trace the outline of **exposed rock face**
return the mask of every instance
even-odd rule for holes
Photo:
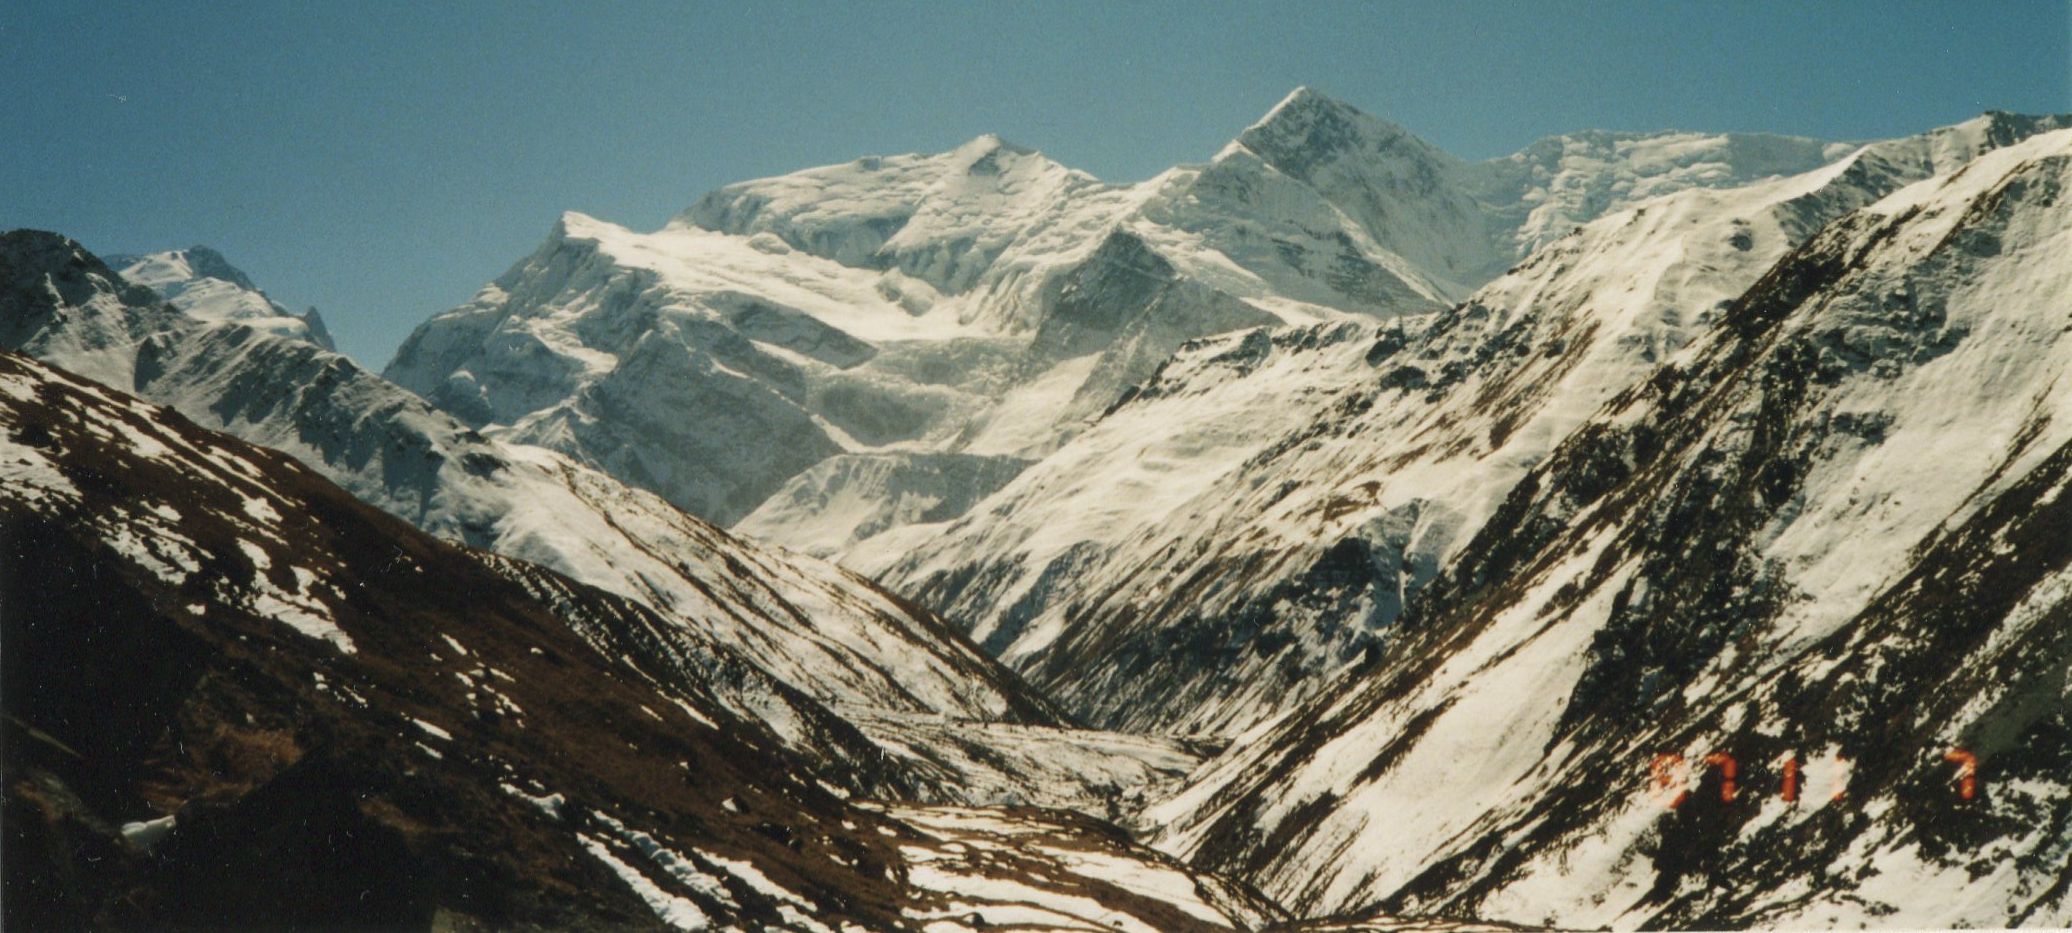
[[[1115,728],[1233,735],[1285,711],[1342,667],[1383,649],[1406,601],[1463,548],[1521,478],[1608,401],[1645,380],[1718,326],[1723,310],[1780,258],[1833,220],[1915,180],[1957,170],[2002,140],[2048,127],[2051,121],[1990,116],[1954,127],[1861,148],[1836,165],[1740,188],[1688,190],[1614,213],[1547,247],[1452,310],[1375,325],[1359,322],[1228,336],[1190,344],[1091,426],[962,518],[916,543],[880,577],[945,613],[1083,719]]]
[[[2063,493],[2072,476],[2072,329],[2064,257],[2072,247],[2072,131],[2055,131],[1994,151],[1837,220],[1764,274],[1682,355],[1625,389],[1533,466],[1448,566],[1413,599],[1387,649],[1271,730],[1245,741],[1159,812],[1171,820],[1163,845],[1250,878],[1303,913],[1374,907],[1578,926],[2052,926],[2072,918],[2064,856],[2072,850],[2065,687],[2072,656],[2072,512]]]
[[[2056,124],[2002,113],[1906,139],[1853,147],[1773,136],[1586,133],[1546,140],[1511,158],[1466,164],[1358,110],[1304,89],[1241,134],[1211,161],[1126,188],[1105,186],[993,139],[940,155],[868,160],[721,188],[654,235],[571,217],[551,245],[466,306],[425,324],[390,372],[490,432],[552,447],[758,536],[832,557],[919,596],[1089,722],[1117,728],[1231,736],[1288,708],[1330,672],[1381,649],[1403,605],[1485,522],[1513,483],[1607,400],[1685,350],[1769,265],[1830,221],[1891,191]],[[944,470],[976,472],[994,456],[1033,464],[982,499]],[[746,336],[740,307],[792,323]]]
[[[651,235],[568,214],[532,258],[411,337],[383,380],[318,347],[176,297],[264,295],[206,250],[144,258],[172,305],[53,234],[0,236],[0,342],[286,453],[254,450],[80,377],[0,354],[0,600],[54,611],[6,615],[8,851],[9,920],[223,923],[364,916],[390,924],[917,926],[1391,929],[2037,925],[2072,922],[2072,324],[2072,132],[2062,118],[1994,114],[1918,136],[1857,146],[1772,136],[1579,133],[1471,165],[1343,104],[1302,89],[1214,156],[1135,186],[1107,185],[989,136],[947,153],[871,159],[721,188]],[[361,840],[328,848],[267,827],[279,820]],[[1152,835],[1160,857],[1094,816]]]
[[[357,501],[289,457],[203,430],[179,416],[13,354],[0,354],[0,604],[4,604],[6,922],[12,929],[102,925],[675,928],[754,924],[799,929],[894,928],[937,916],[980,927],[1044,910],[1053,922],[1124,922],[1155,929],[1255,929],[1284,916],[1244,887],[1191,871],[1088,819],[1026,810],[857,806],[831,780],[855,783],[786,754],[786,743],[691,679],[655,675],[658,656],[635,652],[661,625],[650,609],[545,571],[440,541]],[[979,865],[970,851],[981,844],[1000,855]]]
[[[1188,769],[1193,755],[1162,742],[1113,743],[1107,736],[1064,729],[1030,735],[995,726],[1061,726],[1053,707],[938,619],[853,575],[821,562],[745,542],[597,473],[545,451],[489,440],[341,356],[235,324],[197,322],[118,278],[69,239],[20,230],[0,237],[0,319],[12,344],[60,363],[93,370],[104,383],[150,395],[208,423],[291,454],[366,500],[435,534],[552,568],[643,605],[653,618],[636,645],[614,644],[662,679],[696,682],[740,715],[765,723],[801,757],[858,778],[854,792],[973,803],[1073,800],[1103,811],[1129,789]],[[997,764],[1023,754],[1029,741],[1049,749],[1056,764],[1033,784]],[[956,718],[959,729],[927,729],[905,723],[907,716]]]

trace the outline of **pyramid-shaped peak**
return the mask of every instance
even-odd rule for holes
[[[1237,142],[1271,164],[1300,176],[1305,168],[1340,153],[1400,151],[1418,158],[1447,162],[1455,161],[1448,155],[1392,123],[1373,116],[1305,85],[1294,90],[1256,123],[1239,135]]]
[[[1254,126],[1264,126],[1280,120],[1297,119],[1322,112],[1341,111],[1359,115],[1358,109],[1311,87],[1299,85],[1265,114]]]
[[[1293,90],[1248,129],[1247,133],[1279,127],[1302,127],[1329,122],[1364,123],[1402,133],[1401,128],[1364,112],[1354,106],[1308,86],[1300,86]]]

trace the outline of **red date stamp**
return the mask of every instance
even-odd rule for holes
[[[1742,793],[1740,765],[1733,755],[1723,752],[1711,752],[1692,764],[1680,753],[1658,753],[1650,763],[1648,797],[1668,809],[1677,809],[1689,800],[1694,785],[1710,774],[1718,775],[1718,795],[1721,803],[1733,803]],[[1942,754],[1942,760],[1956,766],[1955,793],[1960,800],[1973,801],[1979,790],[1981,781],[1977,756],[1964,748],[1950,748]],[[1794,805],[1799,803],[1807,770],[1795,752],[1789,752],[1773,762],[1780,777],[1778,792],[1781,800]],[[1854,762],[1836,753],[1818,764],[1825,778],[1823,785],[1828,801],[1840,801],[1846,797]]]

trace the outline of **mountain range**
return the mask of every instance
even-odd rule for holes
[[[2072,119],[1995,113],[1907,138],[1847,143],[1755,134],[1577,132],[1475,164],[1311,89],[1299,89],[1208,160],[1112,185],[989,135],[942,154],[877,157],[719,188],[648,234],[571,212],[507,274],[415,330],[380,376],[335,353],[316,313],[292,316],[206,247],[104,261],[56,233],[0,235],[7,592],[8,728],[9,850],[50,854],[9,864],[10,917],[223,924],[292,917],[400,924],[1137,928],[2025,926],[2072,923],[2072,511],[2072,345]],[[328,851],[263,827],[311,819],[369,840]],[[365,913],[343,901],[354,885],[383,891]],[[345,865],[317,879],[287,865]]]

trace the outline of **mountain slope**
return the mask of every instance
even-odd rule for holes
[[[545,566],[651,607],[665,620],[637,655],[657,671],[710,686],[736,711],[767,724],[800,753],[860,779],[855,791],[977,803],[1007,801],[1085,804],[1096,811],[1137,783],[1170,780],[1193,762],[1184,749],[1062,729],[1043,740],[1062,760],[1039,783],[1024,780],[997,764],[1021,754],[1030,734],[986,724],[1057,725],[1054,709],[935,618],[837,567],[740,541],[659,501],[545,451],[489,441],[341,356],[239,326],[192,321],[117,278],[75,244],[54,235],[17,231],[0,237],[0,324],[10,345],[172,404],[194,417],[295,456],[364,499],[433,533]],[[905,722],[911,716],[955,719],[955,729]]]
[[[292,314],[261,292],[245,273],[230,264],[220,253],[207,247],[197,246],[186,249],[133,256],[112,256],[105,259],[126,281],[153,289],[187,315],[209,321],[237,321],[271,334],[304,340],[330,351],[337,349],[314,307],[300,316]]]
[[[1528,473],[1452,565],[1418,595],[1389,647],[1321,699],[1237,747],[1158,813],[1170,822],[1162,845],[1252,879],[1299,911],[1435,910],[1529,923],[1632,927],[2060,925],[2072,917],[2072,804],[2066,670],[2072,669],[2072,512],[2063,493],[2072,474],[2072,306],[2063,256],[2072,254],[2072,131],[2055,131],[1989,153],[1837,221],[1766,273],[1687,354],[1626,390]],[[1737,789],[1724,788],[1714,753],[1738,761]],[[1803,795],[1788,803],[1784,761],[1796,759]],[[1961,763],[1977,767],[1967,795]]]
[[[1114,728],[1236,734],[1289,708],[1333,671],[1381,648],[1406,600],[1465,545],[1522,476],[1602,405],[1717,326],[1721,309],[1826,222],[1912,181],[2050,125],[2050,121],[1992,116],[1917,137],[1874,144],[1810,173],[1737,188],[1687,190],[1614,213],[1547,247],[1452,311],[1374,326],[1354,323],[1230,336],[1189,346],[1092,426],[952,524],[915,530],[905,557],[862,566],[945,614],[1085,720]]]
[[[1739,188],[1772,177],[1799,175],[1831,163],[1853,152],[1859,145],[1768,134],[1667,132],[1651,133],[1588,131],[1539,139],[1518,153],[1474,165],[1471,186],[1487,203],[1503,206],[1517,254],[1522,258],[1595,218],[1642,201],[1689,188]]]
[[[1031,240],[1092,240],[1105,212],[1121,205],[1124,191],[989,134],[942,154],[878,157],[723,187],[701,198],[671,222],[671,228],[697,228],[739,236],[770,235],[796,250],[853,268],[895,270],[937,294],[956,295],[974,290],[1010,250]]]
[[[1253,126],[1246,129],[1188,184],[1184,196],[1150,214],[1156,220],[1201,234],[1241,266],[1265,276],[1275,292],[1357,312],[1396,304],[1403,310],[1455,300],[1515,259],[1501,236],[1500,220],[1465,187],[1466,164],[1398,127],[1307,88],[1298,88]],[[1286,272],[1324,268],[1319,259],[1338,253],[1323,281],[1339,294],[1318,291]]]
[[[736,533],[760,539],[796,538],[851,545],[896,527],[946,521],[959,515],[1013,478],[1030,462],[1016,457],[953,453],[890,453],[878,455],[844,454],[823,460],[789,482],[733,527]]]
[[[1813,141],[1751,136],[1632,135],[1541,146],[1512,160],[1466,164],[1390,124],[1308,89],[1299,89],[1202,166],[1181,166],[1134,186],[1109,185],[991,136],[940,154],[878,157],[726,186],[703,197],[658,232],[640,234],[575,214],[564,217],[541,248],[463,306],[426,321],[399,350],[386,374],[483,432],[560,451],[701,516],[819,554],[863,561],[905,545],[904,524],[940,520],[951,506],[990,492],[1009,475],[990,457],[1041,458],[1084,428],[1188,340],[1257,326],[1385,319],[1449,306],[1503,271],[1558,227],[1685,187],[1723,186],[1820,164],[1838,153]],[[936,500],[920,509],[884,501],[916,489]]]
[[[942,916],[950,930],[1026,916],[1039,906],[1081,924],[1098,916],[1134,929],[1252,929],[1280,916],[1256,895],[1133,846],[1093,821],[1030,811],[861,807],[785,754],[776,738],[699,690],[660,689],[645,660],[606,651],[655,624],[644,607],[551,574],[437,540],[357,501],[290,458],[205,431],[177,415],[12,354],[0,354],[0,599],[5,606],[6,920],[9,926],[115,925],[645,928],[898,929]]]

